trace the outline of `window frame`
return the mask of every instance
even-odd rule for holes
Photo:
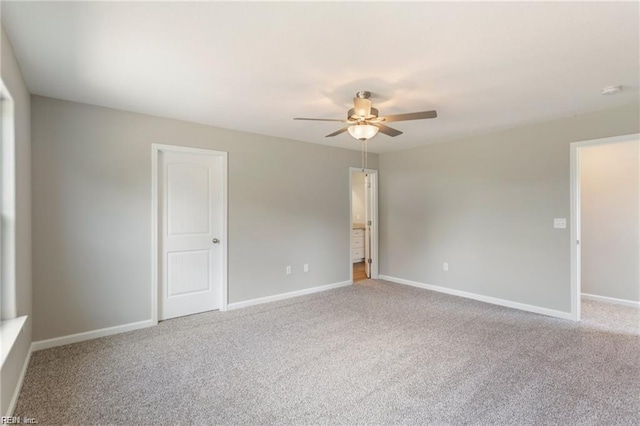
[[[0,81],[0,119],[1,126],[0,161],[1,166],[0,181],[0,198],[1,202],[0,221],[0,319],[4,321],[17,318],[16,289],[16,167],[15,112],[14,100],[1,78]]]

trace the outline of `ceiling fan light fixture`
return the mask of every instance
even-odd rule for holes
[[[438,116],[435,110],[380,116],[378,110],[372,107],[372,103],[370,99],[371,93],[366,91],[357,92],[355,98],[353,99],[354,107],[348,110],[346,119],[308,118],[294,118],[294,120],[323,121],[333,121],[345,123],[347,125],[336,131],[325,136],[326,137],[334,137],[339,135],[348,131],[351,136],[356,139],[364,142],[374,137],[378,132],[391,137],[395,137],[404,133],[386,125],[386,123],[402,121],[432,119]]]
[[[349,126],[348,131],[351,136],[356,139],[361,140],[367,140],[372,138],[378,133],[379,129],[378,127],[370,124],[358,124]]]

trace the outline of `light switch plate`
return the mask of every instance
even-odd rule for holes
[[[554,218],[554,228],[559,229],[566,229],[566,218]]]

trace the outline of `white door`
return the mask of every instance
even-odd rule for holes
[[[366,276],[371,279],[371,244],[372,240],[371,236],[372,222],[371,199],[372,201],[371,192],[371,176],[368,172],[365,175],[365,246],[365,260]]]
[[[159,318],[161,320],[213,310],[221,308],[223,279],[223,251],[221,240],[223,233],[223,194],[225,182],[225,157],[200,153],[161,151],[158,159],[159,179],[160,243],[160,272],[161,276]]]

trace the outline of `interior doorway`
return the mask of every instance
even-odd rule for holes
[[[152,148],[152,198],[153,214],[152,251],[153,308],[154,321],[163,320],[213,310],[226,310],[227,300],[227,153],[200,149],[154,144]]]
[[[350,168],[349,190],[350,196],[350,254],[349,261],[351,272],[351,281],[355,283],[371,278],[378,279],[378,236],[377,201],[378,197],[377,190],[377,171],[369,169]]]
[[[571,143],[571,312],[573,320],[581,320],[583,301],[640,307],[640,289],[638,285],[640,277],[640,133],[623,136]]]

